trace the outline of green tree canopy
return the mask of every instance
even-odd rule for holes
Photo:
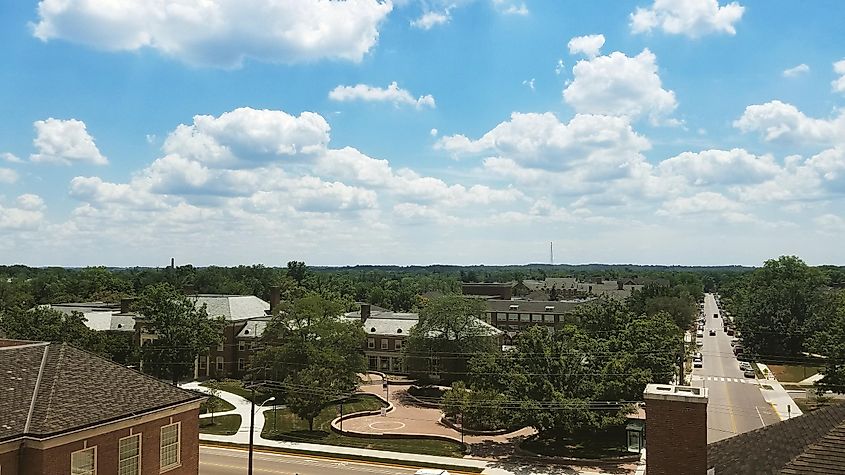
[[[137,304],[138,313],[142,316],[141,323],[146,333],[153,334],[156,338],[142,347],[142,354],[144,369],[159,377],[170,379],[174,384],[191,373],[195,359],[201,354],[208,351],[210,347],[222,341],[223,320],[209,318],[205,306],[197,307],[193,301],[168,284],[157,284],[148,287],[142,294]]]

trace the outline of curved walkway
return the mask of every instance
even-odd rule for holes
[[[373,415],[349,418],[343,421],[343,432],[352,432],[363,435],[375,436],[384,434],[427,435],[435,435],[461,441],[461,433],[438,422],[442,414],[441,409],[419,407],[414,405],[408,397],[407,391],[410,385],[389,385],[389,400],[395,408],[384,415]],[[513,432],[501,435],[465,435],[463,439],[464,443],[471,445],[473,455],[479,457],[488,457],[497,458],[512,455],[515,443],[537,432],[531,428],[524,428]],[[384,398],[386,395],[381,384],[361,386],[362,391]]]
[[[214,413],[215,417],[222,415],[237,414],[241,416],[241,424],[236,434],[229,436],[223,436],[231,438],[231,442],[238,443],[248,443],[250,428],[250,421],[251,401],[240,396],[220,389],[218,393],[219,398],[233,405],[235,409],[227,411]],[[259,410],[256,406],[255,421],[254,426],[255,430],[254,441],[270,442],[260,436],[265,423],[264,410]],[[201,392],[209,394],[210,390],[204,386],[200,386],[200,382],[193,382],[180,385],[182,388]],[[200,418],[212,417],[210,413],[200,415]]]

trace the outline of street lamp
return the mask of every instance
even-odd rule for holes
[[[248,474],[251,475],[253,474],[253,451],[254,429],[254,417],[256,410],[254,401],[255,399],[255,389],[253,386],[252,391],[251,405],[250,424],[249,443],[248,470]],[[258,408],[259,409],[267,403],[275,400],[275,397],[270,397],[259,405]]]

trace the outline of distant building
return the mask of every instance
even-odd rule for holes
[[[98,331],[133,332],[135,325],[135,314],[130,312],[127,306],[133,299],[124,299],[120,304],[97,301],[93,302],[50,304],[41,305],[40,308],[49,308],[70,315],[75,312],[81,313],[85,318],[85,324],[90,330]]]
[[[520,332],[531,326],[542,325],[556,330],[562,328],[565,323],[578,323],[572,312],[579,306],[591,301],[589,300],[567,301],[540,301],[518,300],[487,300],[487,322],[502,331],[504,335],[504,345],[512,345],[515,338]]]
[[[479,297],[502,299],[512,299],[514,287],[511,283],[463,283],[461,287],[463,295],[481,296]]]
[[[175,475],[197,474],[199,461],[198,416],[202,396],[180,389],[66,344],[0,340],[0,451],[0,474],[5,475],[79,475],[102,474],[141,475],[165,473]]]

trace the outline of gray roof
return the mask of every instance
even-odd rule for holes
[[[223,317],[229,321],[235,321],[248,319],[265,316],[270,309],[269,303],[255,296],[233,295],[201,294],[189,296],[197,306],[206,305],[208,315],[211,317]]]
[[[562,314],[570,312],[580,305],[592,301],[585,298],[585,300],[563,301],[514,300],[487,300],[486,303],[489,311],[493,312],[538,313],[549,313]],[[512,306],[517,306],[517,309],[511,309]],[[551,309],[546,308],[551,307]]]
[[[39,306],[42,308],[49,308],[70,315],[74,312],[82,313],[85,319],[85,325],[90,329],[96,331],[104,331],[108,330],[117,331],[134,331],[135,323],[134,314],[121,314],[119,305],[101,302],[86,302],[82,303],[47,304]]]
[[[260,338],[263,334],[263,333],[271,319],[271,317],[258,317],[260,318],[251,319],[245,322],[244,326],[237,335],[236,338]]]
[[[419,315],[416,313],[400,313],[384,310],[371,310],[370,316],[366,321],[362,323],[362,327],[368,335],[392,336],[403,335],[407,335],[411,329],[419,320]],[[361,321],[360,310],[344,314],[344,318],[348,321]]]
[[[0,340],[0,388],[3,396],[0,400],[0,442],[26,436],[41,438],[53,436],[98,424],[112,421],[198,400],[202,397],[66,344],[31,342],[12,342]]]
[[[845,404],[836,404],[752,431],[737,435],[708,445],[707,450],[707,468],[715,468],[715,475],[725,474],[738,475],[749,474],[822,475],[845,474]]]

